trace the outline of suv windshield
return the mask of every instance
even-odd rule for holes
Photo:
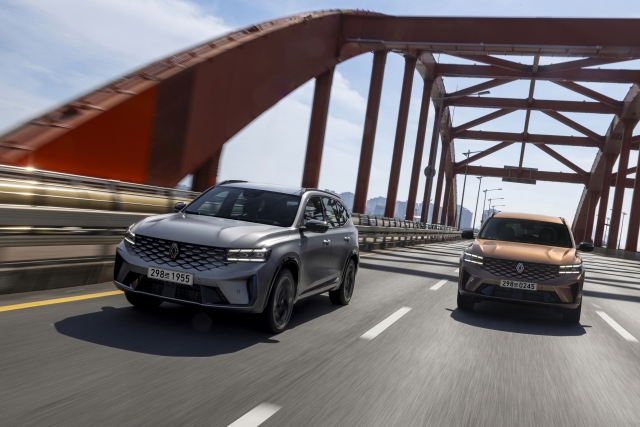
[[[516,242],[569,248],[573,247],[571,238],[566,225],[554,223],[522,219],[506,218],[490,218],[482,229],[478,238],[483,239]]]
[[[287,227],[291,226],[295,218],[301,197],[255,189],[247,189],[222,186],[212,188],[192,202],[187,208],[186,213],[233,219],[243,221]]]

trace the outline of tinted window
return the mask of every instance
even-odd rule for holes
[[[336,228],[340,226],[339,217],[340,219],[339,209],[337,208],[338,202],[333,199],[325,196],[322,200],[324,205],[326,216],[326,220],[330,228]]]
[[[341,226],[342,226],[346,225],[349,220],[349,215],[347,210],[342,203],[337,202],[337,206],[339,213],[339,222]]]
[[[234,219],[236,220],[288,227],[292,225],[295,218],[300,201],[300,197],[261,190],[226,187],[214,187],[193,201],[187,208],[186,213]]]
[[[321,202],[320,197],[311,197],[308,201],[305,207],[304,216],[305,219],[314,219],[324,221],[325,219],[323,211],[323,206]]]
[[[572,244],[571,238],[566,225],[540,221],[536,221],[520,219],[502,218],[490,218],[482,229],[479,236],[480,239],[508,241],[560,247],[571,248]]]

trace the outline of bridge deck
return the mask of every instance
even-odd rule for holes
[[[483,302],[473,314],[456,310],[455,289],[457,258],[465,243],[458,242],[414,247],[368,254],[362,258],[352,305],[340,308],[331,305],[324,294],[297,304],[288,330],[277,337],[258,332],[249,318],[226,314],[206,315],[185,307],[165,303],[157,313],[143,313],[129,306],[122,294],[1,312],[2,362],[0,366],[0,411],[3,425],[168,425],[228,426],[264,402],[277,406],[261,406],[251,415],[266,420],[262,426],[378,426],[451,425],[498,426],[635,425],[640,417],[640,343],[626,340],[620,331],[640,339],[640,263],[591,255],[586,258],[588,271],[581,325],[565,325],[556,312]],[[0,306],[114,290],[109,283],[84,287],[0,296]],[[402,307],[411,308],[371,340],[359,338]],[[617,322],[616,330],[604,318]]]

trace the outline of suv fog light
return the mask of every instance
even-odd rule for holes
[[[484,257],[465,252],[464,255],[464,261],[480,265],[483,265]]]
[[[559,274],[577,274],[581,273],[582,265],[583,264],[576,264],[572,265],[563,265],[559,266]]]

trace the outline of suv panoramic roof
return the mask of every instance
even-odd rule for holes
[[[498,212],[491,216],[497,218],[509,218],[530,220],[541,221],[555,223],[560,224],[564,223],[563,219],[559,217],[535,214],[520,213],[508,212]]]

